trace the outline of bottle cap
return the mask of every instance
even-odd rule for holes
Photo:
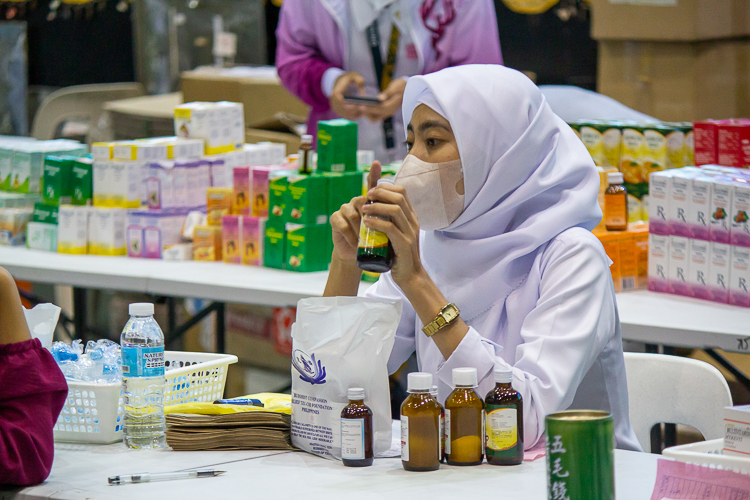
[[[432,387],[432,374],[423,372],[414,372],[408,374],[407,383],[408,388],[408,392],[421,391],[429,391]]]
[[[494,371],[494,379],[496,383],[512,383],[512,371],[506,368],[496,367]]]
[[[154,316],[154,305],[151,303],[131,303],[129,306],[129,316]]]
[[[377,181],[377,185],[386,184],[390,185],[394,185],[395,183],[393,177],[384,177],[386,178],[382,178]]]
[[[452,372],[452,378],[454,387],[460,387],[458,386],[469,387],[477,387],[477,370],[474,368],[455,368]]]
[[[433,397],[437,398],[438,394],[438,387],[434,385],[433,385],[430,391],[430,393]]]
[[[375,160],[375,155],[374,151],[370,150],[357,150],[357,165],[371,165]]]
[[[313,140],[313,136],[308,134],[304,134],[306,135],[302,135],[301,140],[302,143],[307,143],[312,144]]]
[[[364,388],[349,388],[348,391],[348,399],[352,401],[364,400],[365,392]]]
[[[624,182],[624,178],[622,173],[620,172],[611,172],[607,174],[608,183],[611,185],[614,184],[621,184]]]

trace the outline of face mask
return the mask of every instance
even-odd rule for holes
[[[459,184],[463,177],[461,160],[439,163],[431,163],[425,162],[410,154],[405,159],[395,178],[395,184],[405,187],[408,198],[417,216],[421,228],[427,230],[438,230],[445,229],[460,216],[464,208],[464,194],[458,194]]]

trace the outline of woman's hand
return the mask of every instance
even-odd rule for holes
[[[387,118],[392,117],[401,107],[406,84],[406,80],[401,77],[392,81],[383,92],[378,95],[381,104],[377,106],[362,106],[362,112],[370,121],[375,122],[383,121]]]
[[[329,100],[330,106],[334,113],[343,118],[350,120],[355,120],[362,116],[362,107],[358,105],[346,103],[344,97],[350,87],[355,87],[360,95],[364,91],[365,85],[364,78],[359,74],[355,72],[349,72],[343,74],[337,78],[334,84],[333,91]]]
[[[375,202],[364,206],[362,210],[364,215],[376,216],[380,218],[365,217],[364,222],[366,226],[384,232],[389,238],[394,250],[395,257],[391,275],[395,282],[405,291],[419,279],[423,278],[425,273],[419,254],[419,226],[416,215],[409,201],[404,188],[400,186],[383,184],[375,187],[368,192],[367,199]]]

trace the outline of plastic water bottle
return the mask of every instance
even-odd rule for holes
[[[149,303],[134,303],[129,306],[130,318],[121,335],[122,366],[125,402],[125,410],[123,431],[125,444],[130,448],[153,448],[165,446],[166,440],[165,434],[166,430],[163,399],[165,382],[164,373],[164,335],[154,318],[154,305]]]

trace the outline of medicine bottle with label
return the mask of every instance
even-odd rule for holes
[[[431,471],[439,469],[441,457],[440,448],[440,405],[430,393],[432,385],[432,375],[428,373],[417,372],[408,374],[407,388],[409,395],[401,406],[401,458],[404,469],[408,471]]]
[[[313,135],[303,135],[301,138],[301,143],[300,148],[298,151],[298,155],[299,173],[304,174],[312,174],[314,149],[313,146]]]
[[[394,252],[390,241],[387,235],[380,231],[369,228],[365,224],[365,218],[370,216],[364,216],[360,225],[359,244],[357,254],[357,264],[360,269],[367,271],[378,273],[383,273],[389,271],[393,263]],[[393,178],[382,178],[378,181],[377,185],[387,184],[394,185]],[[368,201],[367,205],[374,202]]]
[[[624,181],[622,172],[612,172],[607,174],[608,183],[609,185],[604,195],[605,199],[604,216],[606,229],[610,231],[618,231],[627,230],[628,226],[628,214],[627,191],[623,184]]]
[[[445,440],[444,423],[445,413],[443,405],[439,403],[438,392],[438,387],[433,385],[431,389],[430,393],[440,406],[440,420],[439,424],[440,446],[440,450],[441,462],[445,461],[444,460]]]
[[[341,412],[341,453],[343,465],[351,467],[359,467],[372,466],[374,457],[373,444],[373,426],[372,422],[373,414],[370,408],[366,406],[364,402],[365,392],[363,388],[348,388],[348,395],[349,403]]]
[[[494,374],[496,385],[486,396],[485,400],[486,440],[485,451],[488,463],[494,465],[517,465],[522,463],[524,454],[523,437],[523,404],[521,395],[512,388],[512,372],[508,369],[496,366]]]
[[[454,390],[447,398],[445,404],[445,451],[447,463],[451,465],[478,465],[482,463],[484,452],[484,403],[474,389],[477,385],[477,372],[475,368],[454,368],[452,374]]]

